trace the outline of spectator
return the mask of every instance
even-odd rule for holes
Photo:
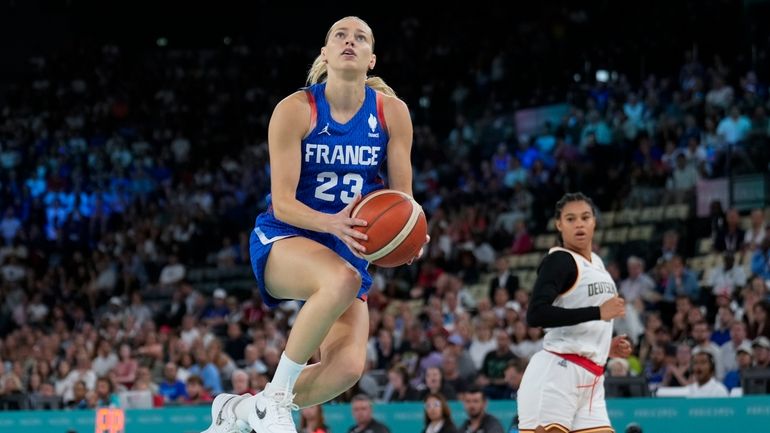
[[[718,346],[722,346],[730,341],[730,335],[732,326],[736,321],[735,314],[730,306],[722,301],[725,304],[718,307],[715,322],[711,336],[711,340]]]
[[[95,374],[99,377],[107,375],[117,364],[119,360],[113,349],[113,347],[108,339],[100,339],[97,344],[97,355],[94,359],[92,365]]]
[[[630,368],[629,361],[624,358],[610,358],[607,364],[607,370],[606,375],[612,377],[630,377]]]
[[[485,395],[479,387],[472,387],[463,394],[463,404],[467,419],[458,430],[467,433],[503,433],[503,429],[502,425],[498,419],[492,415],[486,412],[487,406],[487,400]]]
[[[746,328],[746,324],[738,320],[734,321],[730,327],[730,339],[720,346],[720,357],[726,371],[736,370],[736,361],[737,351],[744,343],[748,343]]]
[[[165,287],[171,286],[182,282],[186,274],[186,268],[183,264],[179,262],[179,257],[175,254],[170,254],[168,260],[165,266],[161,270],[159,280],[159,284]]]
[[[762,300],[755,303],[752,307],[753,316],[749,322],[748,335],[753,338],[763,336],[770,339],[770,301],[766,300]]]
[[[765,237],[759,248],[755,250],[751,257],[751,272],[765,280],[770,280],[770,238]]]
[[[458,357],[453,353],[447,353],[446,350],[442,358],[442,363],[441,367],[443,376],[443,382],[453,387],[456,391],[458,395],[462,394],[468,387],[468,381],[460,374],[460,370],[458,366]]]
[[[515,224],[513,236],[513,242],[511,246],[510,253],[514,255],[520,255],[528,253],[532,251],[534,247],[534,242],[527,228],[526,222],[523,218],[518,220]]]
[[[240,395],[247,394],[256,394],[256,391],[249,387],[249,377],[247,372],[241,369],[236,369],[231,373],[232,394]]]
[[[715,268],[708,282],[708,286],[712,287],[712,292],[715,296],[722,295],[730,298],[736,293],[738,289],[746,285],[747,278],[743,266],[735,266],[735,253],[731,251],[725,251],[723,254],[723,264]]]
[[[190,372],[191,374],[200,378],[207,392],[214,396],[222,392],[222,386],[219,371],[213,362],[212,363],[211,355],[203,345],[200,343],[194,351],[195,364],[191,365]],[[188,394],[189,392],[189,378],[188,380]]]
[[[738,388],[741,387],[741,373],[751,368],[753,363],[752,354],[752,348],[748,341],[744,341],[736,350],[735,360],[731,363],[734,367],[729,369],[726,374],[723,382],[726,388],[730,391],[734,388]]]
[[[651,349],[649,358],[646,360],[643,373],[652,392],[662,385],[664,378],[665,378],[668,367],[665,356],[666,356],[664,347],[656,344]]]
[[[372,400],[366,394],[358,394],[352,398],[351,404],[351,408],[355,424],[348,429],[348,433],[390,433],[390,429],[380,422],[373,418],[372,413]]]
[[[700,288],[697,280],[694,274],[690,270],[685,267],[684,262],[681,256],[677,255],[671,258],[670,265],[671,270],[666,284],[663,299],[668,302],[674,302],[677,296],[682,295],[686,295],[695,303],[699,302],[700,294]]]
[[[99,377],[96,382],[95,392],[96,400],[96,407],[108,407],[115,408],[120,406],[120,402],[118,396],[115,392],[114,386],[111,380],[107,377]]]
[[[490,279],[488,291],[490,301],[494,301],[494,292],[499,287],[504,287],[507,291],[510,298],[513,298],[514,294],[519,287],[519,279],[511,270],[507,257],[500,255],[495,261],[495,275]]]
[[[476,381],[477,385],[482,386],[485,394],[488,398],[497,399],[506,391],[505,370],[510,361],[518,359],[511,350],[510,346],[511,344],[509,334],[504,330],[499,330],[496,335],[497,349],[488,353],[485,357],[483,364]]]
[[[405,367],[401,365],[392,366],[388,373],[388,383],[383,394],[383,401],[387,402],[410,401],[416,401],[420,400],[419,392],[411,386],[408,373]]]
[[[729,209],[725,216],[725,224],[716,234],[714,242],[714,249],[719,252],[731,252],[733,253],[741,251],[745,236],[745,232],[740,226],[740,215],[736,209]]]
[[[203,311],[200,317],[200,321],[210,327],[215,333],[220,335],[224,333],[226,325],[226,319],[230,312],[230,311],[226,304],[227,293],[223,288],[218,288],[213,291],[212,302]]]
[[[725,373],[724,366],[721,359],[721,352],[719,346],[712,341],[711,340],[711,330],[708,324],[705,320],[701,320],[693,325],[691,335],[694,346],[692,350],[694,355],[698,351],[710,353],[714,368],[712,372],[719,381],[723,378]]]
[[[662,383],[662,386],[673,387],[681,387],[689,385],[693,381],[692,374],[692,350],[688,344],[681,343],[676,346],[676,354],[673,362],[668,363]]]
[[[445,382],[444,383],[442,371],[439,367],[430,367],[426,369],[424,383],[424,388],[421,393],[421,399],[425,400],[429,396],[432,394],[440,394],[448,400],[455,400],[457,397],[457,393],[452,384]]]
[[[185,404],[208,404],[214,399],[204,387],[201,377],[193,374],[187,379],[186,386],[186,397],[182,398]]]
[[[523,373],[526,366],[526,363],[519,359],[509,361],[504,372],[504,388],[499,393],[497,397],[498,399],[509,400],[515,400],[520,386]]]
[[[231,322],[227,324],[227,338],[224,344],[225,353],[232,359],[238,363],[242,361],[244,357],[246,347],[249,342],[247,338],[244,334],[240,322]]]
[[[88,409],[88,402],[86,398],[87,396],[88,390],[84,381],[81,380],[74,383],[71,399],[67,400],[65,398],[65,406],[72,409]]]
[[[456,357],[457,364],[457,368],[461,377],[467,380],[476,374],[477,371],[475,367],[474,362],[467,350],[465,348],[465,343],[462,337],[458,334],[452,334],[447,339],[448,346],[444,353],[448,352],[452,354]],[[444,369],[445,377],[447,372]]]
[[[329,427],[326,425],[322,405],[314,405],[302,409],[300,416],[300,433],[329,433]]]
[[[125,343],[120,345],[119,354],[120,359],[114,369],[115,373],[115,380],[117,383],[130,388],[136,378],[136,374],[138,369],[138,364],[137,360],[133,358],[131,347]]]
[[[770,339],[764,336],[760,336],[755,339],[752,343],[753,352],[754,360],[754,368],[770,368]]]
[[[743,244],[749,251],[753,251],[761,247],[762,242],[765,238],[766,232],[766,227],[764,210],[760,208],[756,208],[751,211],[750,218],[750,227],[745,232]]]
[[[186,392],[186,386],[184,382],[178,378],[177,374],[178,370],[177,365],[173,362],[167,362],[164,367],[163,378],[164,379],[159,385],[158,393],[162,396],[165,402],[177,402],[187,397]]]
[[[22,226],[21,220],[15,215],[12,207],[8,207],[6,210],[3,218],[0,222],[0,233],[6,245],[10,245]]]
[[[699,351],[693,355],[693,370],[694,382],[688,385],[688,397],[728,397],[728,392],[724,384],[716,380],[714,375],[715,371],[715,366],[713,357],[709,352]]]
[[[468,349],[468,351],[478,371],[482,368],[485,357],[489,352],[497,349],[497,341],[494,337],[492,328],[488,324],[481,321],[478,321],[475,326],[474,336]]]
[[[421,433],[457,433],[457,429],[454,425],[452,418],[451,411],[444,396],[440,393],[429,393],[424,398],[424,404],[425,426]]]
[[[627,260],[627,270],[628,274],[627,278],[621,281],[619,289],[621,294],[627,303],[632,305],[639,300],[651,303],[656,303],[661,297],[655,290],[656,285],[650,276],[645,273],[644,262],[641,258],[634,256],[630,256]]]
[[[745,139],[751,128],[751,124],[749,119],[741,113],[739,107],[734,105],[729,110],[729,116],[727,116],[720,121],[717,127],[717,133],[724,141],[726,143],[733,145],[740,143]]]
[[[698,173],[695,166],[688,163],[686,156],[682,153],[678,153],[675,158],[675,165],[668,178],[666,184],[667,193],[664,199],[664,204],[677,203],[691,203],[694,197],[695,188],[698,178]]]

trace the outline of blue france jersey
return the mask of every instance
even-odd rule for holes
[[[307,137],[301,143],[302,166],[295,198],[315,210],[327,213],[337,213],[353,200],[357,192],[364,195],[384,187],[380,172],[386,159],[388,136],[382,110],[380,95],[370,87],[365,87],[365,99],[359,111],[345,124],[338,123],[332,118],[325,94],[326,82],[310,86],[306,90],[311,107],[314,127]]]
[[[306,92],[311,108],[311,132],[301,142],[301,170],[296,192],[296,199],[315,210],[326,213],[337,213],[353,200],[357,193],[364,195],[385,187],[379,173],[385,162],[388,138],[382,107],[382,95],[367,86],[363,106],[347,123],[341,124],[332,119],[328,103],[325,98],[325,82],[307,87]],[[276,241],[295,236],[302,236],[325,246],[352,265],[363,278],[357,297],[364,300],[373,281],[368,270],[369,263],[365,259],[355,256],[344,242],[332,234],[313,231],[293,226],[277,219],[270,205],[267,210],[258,215],[250,240],[250,259],[263,301],[272,308],[284,300],[276,298],[266,289],[264,272],[271,248]],[[268,195],[268,205],[272,201]]]

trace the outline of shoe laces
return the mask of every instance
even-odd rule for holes
[[[276,413],[277,415],[277,419],[283,424],[290,424],[294,427],[294,422],[292,416],[292,410],[295,411],[299,410],[298,405],[294,404],[293,400],[296,394],[293,394],[286,391],[283,391],[273,394],[272,398],[277,407]]]

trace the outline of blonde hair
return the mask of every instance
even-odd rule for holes
[[[306,83],[311,85],[326,81],[327,77],[327,66],[323,59],[323,55],[319,54],[311,65],[307,76]],[[381,78],[377,76],[367,76],[365,84],[375,90],[390,96],[396,96],[395,91]],[[360,21],[368,27],[370,32],[372,49],[374,49],[374,36],[368,24],[362,19],[356,16],[347,16],[336,22],[346,19],[355,19]],[[334,26],[333,24],[327,32],[325,39],[324,46],[328,41],[329,37]]]

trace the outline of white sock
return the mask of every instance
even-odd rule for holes
[[[301,372],[307,364],[299,364],[288,358],[284,352],[281,357],[275,374],[272,381],[269,385],[272,390],[282,392],[286,389],[291,393],[295,383]],[[241,401],[235,406],[234,411],[237,418],[248,422],[249,414],[255,410],[256,398],[256,394]]]
[[[290,393],[293,391],[293,387],[302,371],[308,363],[299,364],[289,358],[284,350],[273,378],[270,384],[271,391],[281,391],[285,390]]]

